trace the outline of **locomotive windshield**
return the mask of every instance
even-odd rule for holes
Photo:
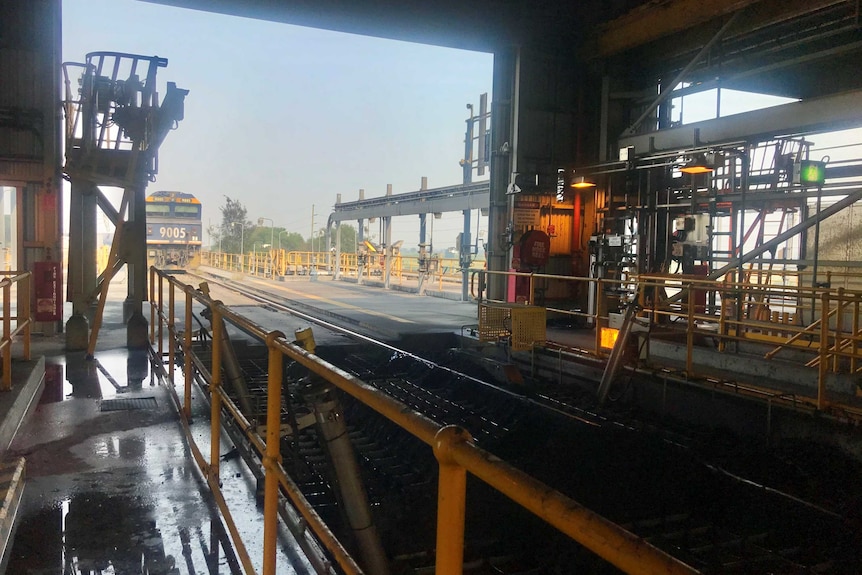
[[[174,208],[174,213],[177,217],[192,218],[200,218],[200,206],[175,205]]]

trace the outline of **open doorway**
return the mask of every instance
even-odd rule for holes
[[[17,260],[18,248],[18,213],[17,208],[21,187],[0,183],[0,271],[5,272],[15,271],[19,268]]]

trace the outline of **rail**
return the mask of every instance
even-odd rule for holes
[[[285,357],[298,363],[389,419],[431,447],[439,465],[436,565],[436,574],[458,575],[462,574],[466,501],[466,473],[469,472],[625,572],[637,574],[691,574],[697,571],[634,535],[475,445],[466,430],[453,426],[442,426],[382,392],[291,342],[280,331],[269,331],[170,275],[150,268],[151,341],[163,358],[165,329],[168,337],[168,373],[172,383],[175,369],[175,347],[183,351],[184,391],[182,400],[174,395],[194,458],[206,477],[247,574],[255,571],[219,487],[219,463],[222,408],[233,415],[262,459],[264,479],[263,575],[276,574],[276,547],[278,499],[280,491],[289,499],[344,573],[357,574],[362,572],[301,494],[281,465],[279,447],[281,420],[283,366]],[[268,379],[267,416],[265,437],[259,436],[222,389],[220,345],[212,345],[211,365],[203,366],[193,358],[192,334],[194,330],[192,313],[194,302],[210,308],[213,342],[221,341],[223,319],[265,342],[268,349]],[[193,372],[196,365],[208,380],[211,405],[211,450],[208,462],[197,446],[189,427]],[[184,314],[182,338],[176,328],[177,291],[184,295]],[[168,306],[164,306],[165,281],[168,289]]]
[[[0,282],[0,289],[2,289],[2,307],[3,311],[2,326],[2,339],[0,339],[0,353],[2,353],[2,379],[0,379],[0,391],[10,391],[12,387],[12,350],[13,338],[19,335],[23,335],[22,343],[23,347],[22,355],[24,360],[30,360],[30,350],[32,322],[30,301],[32,273],[28,272],[0,272],[0,276],[5,276]],[[15,287],[18,300],[14,317],[12,313],[11,304],[13,286]],[[11,322],[14,318],[17,326],[12,330]]]

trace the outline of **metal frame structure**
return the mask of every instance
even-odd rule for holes
[[[71,218],[69,234],[68,298],[73,304],[73,314],[67,322],[67,348],[72,349],[87,349],[89,356],[94,352],[110,281],[123,264],[127,265],[129,280],[124,312],[129,347],[146,347],[146,322],[141,307],[146,298],[146,219],[145,200],[147,184],[157,175],[157,151],[169,131],[183,118],[184,99],[188,92],[169,82],[164,97],[160,102],[157,81],[157,70],[168,65],[167,59],[115,52],[95,52],[87,55],[84,63],[64,64],[66,132],[66,163],[64,170],[71,183]],[[108,265],[99,278],[96,273],[96,206],[101,208],[115,227]],[[117,211],[98,186],[113,186],[123,189],[122,203]],[[87,320],[92,304],[96,305],[91,331]],[[73,70],[82,72],[78,79],[72,77]],[[72,87],[76,79],[79,87]]]

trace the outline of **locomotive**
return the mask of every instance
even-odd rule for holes
[[[192,194],[173,191],[157,191],[146,197],[147,243],[148,265],[155,266],[160,268],[173,267],[185,268],[198,254],[202,245],[202,207],[200,201]]]

